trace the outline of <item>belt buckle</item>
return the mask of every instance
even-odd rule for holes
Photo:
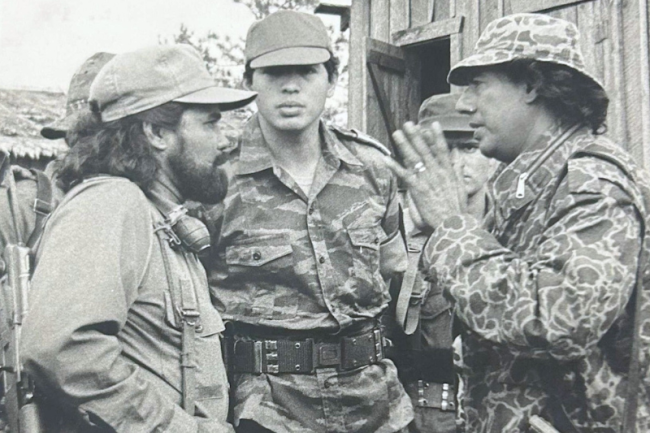
[[[341,345],[337,343],[317,343],[316,345],[318,349],[317,352],[318,359],[317,362],[317,366],[322,367],[328,367],[339,366],[341,363]]]

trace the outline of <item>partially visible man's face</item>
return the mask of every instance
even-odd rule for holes
[[[530,113],[530,107],[526,100],[528,95],[525,85],[512,83],[502,72],[488,70],[476,74],[465,88],[456,106],[457,111],[470,115],[470,125],[475,129],[474,138],[478,141],[480,151],[486,156],[508,163],[513,161],[523,150],[527,142],[529,132],[534,121]]]
[[[490,159],[484,156],[479,150],[478,142],[474,140],[471,133],[462,133],[462,135],[451,137],[447,137],[447,142],[451,150],[451,155],[458,178],[464,182],[465,190],[469,197],[470,197],[483,190],[491,174],[492,166]]]
[[[212,204],[222,201],[227,191],[227,176],[222,166],[228,160],[228,155],[233,148],[228,139],[222,134],[219,124],[221,113],[218,107],[214,105],[210,105],[203,108],[189,108],[184,111],[178,127],[175,132],[178,142],[175,152],[169,156],[169,163],[178,184],[179,189],[186,199]]]
[[[300,132],[305,130],[319,119],[324,109],[327,97],[332,95],[334,90],[334,83],[329,83],[328,74],[324,64],[311,65],[277,66],[254,69],[250,89],[259,93],[255,101],[262,121],[279,131],[292,132]]]

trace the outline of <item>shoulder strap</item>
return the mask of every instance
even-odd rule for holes
[[[179,314],[182,328],[181,353],[182,402],[185,411],[194,417],[196,396],[196,378],[195,345],[196,332],[200,324],[200,314],[196,294],[191,281],[181,277],[173,271],[170,258],[170,250],[172,246],[178,239],[169,225],[167,221],[160,221],[154,224],[154,230],[158,237],[166,276],[171,293],[173,308]],[[179,253],[184,255],[189,254],[181,249]]]
[[[427,296],[430,286],[428,282],[423,280],[418,269],[422,249],[413,243],[408,243],[408,267],[403,277],[396,305],[396,321],[406,335],[413,335],[419,327],[420,321],[420,314],[423,302]]]
[[[34,248],[43,233],[45,222],[47,218],[53,210],[53,197],[51,181],[46,174],[39,170],[31,169],[30,171],[36,176],[37,192],[33,207],[33,209],[36,215],[34,228],[28,240],[26,245],[30,250]]]
[[[374,138],[362,132],[355,129],[347,129],[334,125],[329,125],[330,129],[340,136],[349,140],[352,140],[359,143],[371,146],[378,150],[382,153],[387,156],[391,156],[391,151],[383,144]]]

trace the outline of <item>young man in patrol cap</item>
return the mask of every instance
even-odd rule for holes
[[[227,432],[228,386],[220,348],[221,318],[210,302],[206,273],[196,256],[210,238],[206,228],[186,214],[182,203],[187,199],[215,203],[225,197],[226,179],[222,166],[230,146],[219,130],[220,112],[247,105],[255,93],[217,87],[196,50],[186,45],[155,46],[116,56],[101,69],[90,90],[90,112],[74,124],[75,139],[57,174],[67,194],[49,220],[39,250],[30,299],[30,310],[23,327],[23,364],[49,404],[56,404],[67,431],[146,432]]]
[[[647,177],[621,147],[602,135],[609,100],[602,85],[585,67],[577,28],[571,22],[540,14],[514,14],[491,22],[476,43],[475,53],[451,68],[449,82],[465,87],[456,109],[469,115],[481,153],[503,162],[489,186],[494,199],[491,225],[484,225],[465,212],[464,197],[453,188],[455,180],[445,141],[439,127],[434,135],[408,124],[394,136],[411,171],[389,162],[406,183],[423,220],[435,231],[423,251],[422,266],[429,277],[436,277],[456,304],[456,314],[469,331],[463,341],[467,384],[464,406],[468,432],[506,432],[551,431],[540,417],[562,432],[644,432],[650,429],[648,382],[640,379],[648,367],[648,327],[640,325],[650,317],[650,303],[639,283],[647,266],[648,218],[650,191]]]
[[[397,181],[381,160],[387,152],[381,144],[350,132],[326,126],[321,119],[327,97],[335,90],[338,60],[332,54],[328,35],[322,21],[313,15],[291,11],[279,11],[252,25],[247,35],[245,80],[248,87],[258,93],[258,113],[245,126],[238,154],[231,167],[233,177],[222,212],[212,214],[212,225],[217,228],[210,266],[210,285],[217,307],[233,326],[230,359],[233,391],[234,423],[242,432],[271,431],[280,433],[313,432],[395,432],[405,427],[413,417],[410,401],[398,380],[394,364],[383,357],[383,338],[376,320],[388,305],[389,297],[384,277],[405,269],[405,248],[398,229]]]

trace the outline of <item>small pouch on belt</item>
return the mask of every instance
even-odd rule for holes
[[[418,407],[426,407],[439,409],[443,411],[454,411],[456,407],[455,402],[455,394],[454,385],[447,383],[438,383],[419,380],[405,385],[405,389],[413,401],[416,402]]]

